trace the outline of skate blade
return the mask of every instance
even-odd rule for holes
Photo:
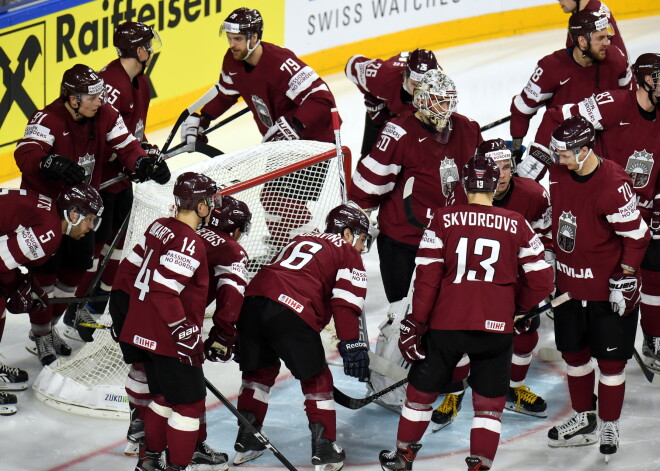
[[[14,405],[4,405],[0,406],[0,416],[8,416],[16,414],[17,410],[16,406]]]
[[[571,447],[586,446],[595,444],[597,440],[596,434],[586,434],[578,437],[574,437],[568,440],[556,440],[548,439],[548,446],[554,448]]]
[[[433,433],[435,433],[447,427],[453,423],[453,420],[451,420],[443,424],[441,424],[433,423],[432,432]]]
[[[340,471],[343,467],[343,462],[338,462],[340,463],[329,463],[317,465],[314,465],[314,471]]]
[[[611,456],[612,455],[606,454],[608,455],[604,455],[604,460],[606,464],[610,464],[609,463]]]
[[[660,374],[660,364],[656,361],[650,358],[646,357],[643,358],[643,363],[653,372],[657,374]]]
[[[80,342],[85,342],[81,337],[78,332],[74,327],[67,326],[64,330],[63,334],[66,338]]]
[[[215,464],[210,464],[206,463],[202,464],[198,464],[190,463],[186,469],[186,471],[226,471],[229,469],[229,465],[227,463]]]
[[[134,442],[128,441],[126,446],[124,450],[124,454],[128,456],[134,456],[138,454],[139,452],[140,443],[138,442]]]
[[[547,418],[547,414],[546,411],[538,412],[529,411],[523,408],[516,407],[516,404],[510,403],[505,403],[505,409],[514,412],[534,417],[541,418]]]
[[[0,391],[22,391],[26,390],[28,386],[27,382],[16,383],[6,382],[0,382]]]
[[[38,354],[36,344],[35,342],[30,341],[25,344],[25,346],[26,350],[30,353],[36,356]]]
[[[260,450],[258,451],[249,451],[245,453],[237,452],[232,463],[236,466],[255,459],[262,455],[266,450]]]

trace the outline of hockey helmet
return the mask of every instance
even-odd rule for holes
[[[216,206],[211,216],[209,225],[217,228],[229,234],[233,233],[236,229],[240,229],[242,234],[247,234],[250,228],[252,215],[246,203],[236,199],[231,196],[225,195],[220,203],[216,198]]]
[[[192,210],[196,210],[199,202],[204,201],[212,209],[215,203],[215,197],[218,192],[217,185],[212,179],[205,175],[194,172],[185,172],[177,177],[173,190],[176,206],[181,209]]]
[[[407,61],[406,74],[406,79],[409,78],[417,82],[421,80],[425,72],[429,70],[438,68],[442,69],[439,65],[433,52],[425,49],[416,49],[410,53]]]
[[[61,87],[61,97],[66,101],[69,96],[75,96],[79,103],[83,94],[93,95],[100,94],[103,101],[105,101],[105,87],[103,79],[93,70],[88,66],[81,64],[77,64],[64,72]]]
[[[466,192],[471,192],[494,193],[498,185],[500,174],[500,170],[494,160],[489,156],[482,154],[478,151],[464,166],[462,176],[463,186]]]
[[[362,234],[366,234],[365,248],[364,253],[368,252],[371,246],[372,240],[371,234],[369,233],[370,225],[369,219],[365,213],[358,209],[345,204],[341,204],[330,211],[326,218],[326,227],[325,232],[329,233],[338,234],[343,237],[344,229],[348,228],[354,234],[354,245],[357,241],[358,237]]]
[[[447,126],[450,117],[457,107],[458,100],[456,88],[454,82],[442,71],[438,69],[433,69],[426,72],[415,87],[413,97],[413,104],[435,126],[437,130],[441,130]]]
[[[553,131],[551,139],[550,148],[555,154],[557,150],[570,150],[575,153],[579,153],[580,149],[585,146],[591,149],[595,143],[595,130],[593,126],[587,119],[580,115],[570,117],[565,120]]]
[[[512,156],[511,151],[502,138],[483,141],[477,148],[477,155],[481,155],[492,158],[494,162],[508,160],[512,160]]]
[[[150,55],[162,47],[162,42],[158,34],[152,27],[140,22],[127,21],[118,25],[115,29],[113,37],[113,44],[117,51],[119,57],[128,58],[137,58],[137,49],[142,46]]]
[[[70,187],[66,187],[59,195],[56,203],[61,215],[63,214],[69,226],[66,232],[68,235],[71,228],[80,224],[87,215],[94,215],[94,230],[96,230],[101,222],[101,217],[104,209],[103,202],[100,195],[96,189],[87,183],[80,183]],[[80,216],[75,223],[71,221],[70,214],[72,210],[76,210]]]
[[[660,54],[656,53],[644,53],[639,56],[633,65],[633,71],[638,84],[641,88],[647,91],[652,102],[657,106],[660,102],[658,92],[657,90],[660,79]],[[652,76],[652,86],[645,82],[645,77],[648,75]]]
[[[609,36],[614,36],[614,31],[607,16],[602,15],[598,12],[590,10],[583,10],[575,13],[570,16],[569,21],[568,32],[574,43],[577,47],[579,36],[584,36],[589,43],[592,34],[599,31],[606,30]]]
[[[221,33],[224,32],[236,34],[243,34],[249,39],[253,33],[257,33],[258,40],[261,40],[263,32],[263,20],[259,10],[243,7],[235,10],[225,19],[221,28]]]

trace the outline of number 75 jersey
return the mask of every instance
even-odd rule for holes
[[[209,279],[205,248],[200,236],[188,225],[174,218],[162,218],[152,222],[138,243],[122,262],[113,289],[120,289],[130,294],[130,304],[129,311],[120,336],[121,341],[167,356],[177,356],[175,344],[170,335],[170,327],[184,318],[201,329],[204,317]]]

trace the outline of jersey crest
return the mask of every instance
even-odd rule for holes
[[[645,150],[640,151],[634,151],[632,156],[629,157],[625,168],[626,173],[631,177],[634,188],[642,188],[646,186],[650,178],[652,170],[654,164],[653,153],[649,153]]]
[[[566,253],[570,253],[574,250],[576,238],[577,225],[576,224],[576,218],[571,211],[565,212],[562,211],[562,213],[558,220],[557,243],[560,248]]]
[[[440,170],[439,168],[442,192],[445,197],[447,197],[454,192],[453,191],[459,179],[458,167],[457,166],[454,159],[446,157],[441,161]]]
[[[273,120],[270,114],[267,106],[263,99],[262,99],[256,95],[252,95],[251,98],[257,112],[257,115],[262,123],[269,128],[273,125]]]
[[[78,164],[85,169],[85,173],[86,179],[86,183],[90,183],[93,172],[95,165],[95,159],[94,155],[88,153],[83,156],[78,158]]]

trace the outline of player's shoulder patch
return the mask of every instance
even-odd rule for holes
[[[408,132],[404,128],[396,124],[391,121],[388,121],[382,131],[382,134],[391,137],[397,141],[401,139]]]

